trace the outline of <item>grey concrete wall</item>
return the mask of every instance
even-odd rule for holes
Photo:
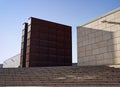
[[[20,54],[18,54],[10,58],[3,62],[3,68],[18,68],[20,65]]]
[[[84,25],[77,28],[77,41],[78,57],[78,65],[84,66],[91,65],[111,65],[120,64],[120,10],[113,12],[109,14]]]

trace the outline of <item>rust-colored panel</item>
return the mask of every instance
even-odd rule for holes
[[[49,55],[57,55],[57,53],[56,48],[54,49],[49,49]]]
[[[64,56],[64,49],[57,49],[57,55],[60,56]]]
[[[56,41],[57,40],[57,36],[54,34],[49,34],[49,40],[52,41]]]
[[[48,49],[44,48],[40,48],[39,50],[39,54],[48,54]]]
[[[26,67],[31,67],[52,66],[57,66],[72,65],[72,42],[71,31],[71,27],[69,26],[64,25],[47,21],[31,17],[31,28],[29,32],[31,32],[31,34],[29,34],[27,42],[27,46],[26,63]]]
[[[42,40],[48,40],[48,36],[49,38],[48,33],[40,33],[39,36],[39,38],[37,39]]]

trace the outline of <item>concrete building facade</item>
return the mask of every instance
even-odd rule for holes
[[[20,54],[18,54],[8,59],[3,62],[3,68],[18,68],[20,65]]]
[[[81,66],[98,65],[119,65],[120,63],[120,9],[117,9],[113,11],[98,18],[83,25],[77,27],[77,38],[78,60],[78,65]]]
[[[71,31],[71,27],[66,25],[56,23],[43,20],[31,17],[30,17],[28,21],[30,22],[28,23],[23,24],[25,25],[23,30],[22,39],[21,56],[21,67],[33,67],[50,66],[67,66],[72,65],[72,42]]]

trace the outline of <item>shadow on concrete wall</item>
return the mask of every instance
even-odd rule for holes
[[[115,58],[115,45],[114,45],[115,43],[113,37],[114,39],[114,35],[112,31],[111,33],[108,29],[108,31],[98,29],[94,29],[85,27],[80,27],[78,30],[77,34],[78,38],[78,58],[81,58],[79,59],[78,59],[79,65],[112,65],[116,63]]]

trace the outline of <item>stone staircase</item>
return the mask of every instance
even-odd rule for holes
[[[0,71],[0,86],[39,86],[60,87],[58,86],[67,87],[74,86],[79,87],[77,86],[84,87],[116,87],[120,87],[120,70],[119,68],[115,68],[104,66],[64,66],[60,67],[44,67],[26,68],[1,68]]]

